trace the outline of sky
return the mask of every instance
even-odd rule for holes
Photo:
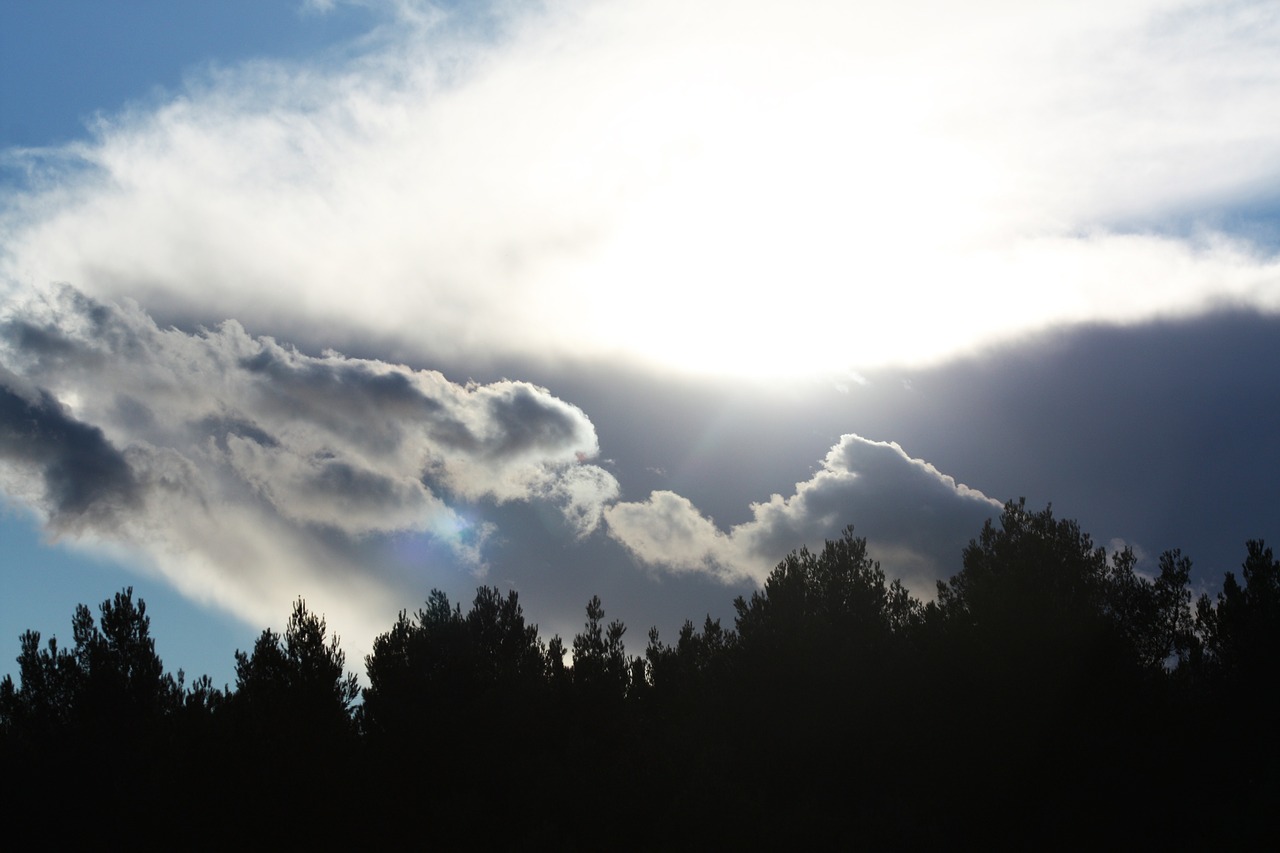
[[[266,627],[281,629],[297,596],[328,618],[358,672],[375,636],[438,587],[465,608],[481,583],[515,590],[543,636],[574,636],[592,594],[628,626],[628,650],[641,654],[650,625],[670,640],[685,618],[732,621],[734,596],[751,594],[786,553],[855,527],[887,573],[924,597],[961,567],[962,548],[1010,498],[1078,520],[1101,547],[1133,547],[1148,572],[1167,548],[1192,558],[1196,590],[1213,590],[1243,559],[1246,539],[1280,539],[1280,56],[1280,4],[1272,2],[698,2],[425,3],[418,0],[285,0],[210,4],[56,0],[0,6],[0,645],[32,628],[66,642],[75,603],[97,604],[128,584],[146,601],[166,667],[233,682],[233,655]]]

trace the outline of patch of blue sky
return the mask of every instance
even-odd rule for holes
[[[167,670],[175,675],[181,668],[190,682],[207,673],[218,687],[234,683],[234,650],[248,650],[264,626],[249,626],[228,615],[183,597],[166,581],[151,578],[106,556],[89,556],[84,551],[48,541],[36,518],[27,512],[0,504],[0,673],[16,676],[20,634],[29,629],[40,632],[42,649],[53,636],[64,649],[71,646],[71,623],[76,604],[87,604],[97,618],[100,603],[127,587],[133,587],[135,600],[145,600],[157,651]],[[276,628],[280,629],[288,615],[283,613]]]
[[[1269,256],[1280,253],[1280,188],[1266,188],[1266,190],[1241,194],[1235,197],[1207,201],[1133,219],[1122,219],[1106,223],[1107,230],[1113,233],[1152,235],[1195,243],[1213,237],[1225,237],[1248,245],[1261,254]]]
[[[314,11],[299,0],[220,0],[216,2],[158,2],[154,0],[46,0],[0,3],[0,152],[0,186],[26,185],[46,163],[38,156],[14,152],[60,145],[88,136],[97,114],[109,115],[128,106],[158,103],[180,92],[186,80],[212,68],[254,59],[314,59],[332,51],[336,62],[344,48],[370,29],[378,19],[376,10],[361,4],[336,3],[326,11]]]

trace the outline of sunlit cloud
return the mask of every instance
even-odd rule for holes
[[[854,522],[857,534],[867,537],[870,551],[890,576],[902,579],[917,595],[931,596],[935,582],[958,571],[957,559],[962,548],[986,520],[999,512],[1000,503],[954,480],[925,461],[908,456],[896,443],[873,441],[850,433],[831,449],[812,478],[796,484],[794,493],[750,505],[752,519],[723,531],[685,498],[671,491],[654,492],[643,502],[618,502],[604,511],[609,533],[643,563],[665,572],[704,572],[727,582],[748,579],[761,584],[780,559],[792,550],[838,537],[846,524]]]
[[[489,25],[469,27],[464,14],[405,1],[387,6],[397,23],[377,30],[342,67],[255,63],[211,73],[165,104],[104,118],[92,137],[40,162],[75,162],[7,204],[0,225],[8,289],[66,280],[93,296],[136,299],[161,318],[210,323],[230,316],[290,340],[388,340],[420,361],[616,356],[692,372],[789,375],[928,361],[1058,323],[1085,320],[1129,321],[1199,311],[1224,300],[1280,310],[1275,250],[1233,229],[1233,212],[1276,195],[1280,73],[1273,60],[1280,24],[1267,4],[1167,3],[933,4],[757,3],[581,2],[540,8],[497,4],[477,12]]]

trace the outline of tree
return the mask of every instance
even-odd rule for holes
[[[401,736],[423,728],[424,718],[433,719],[432,725],[454,725],[463,720],[474,720],[477,714],[491,716],[500,709],[502,713],[531,699],[531,695],[544,687],[549,661],[535,625],[526,624],[516,591],[503,596],[497,588],[478,587],[470,612],[464,616],[440,590],[433,590],[413,621],[402,611],[392,629],[376,638],[365,665],[370,686],[364,692],[364,722],[373,732],[399,731]]]
[[[235,654],[235,699],[241,706],[270,705],[275,696],[286,691],[289,678],[285,654],[279,635],[270,629],[264,629],[255,641],[252,651],[248,653],[237,650]]]
[[[1188,661],[1198,647],[1191,610],[1191,593],[1188,587],[1192,563],[1177,550],[1167,551],[1159,557],[1159,573],[1153,581],[1138,575],[1136,569],[1137,559],[1130,548],[1113,553],[1108,577],[1109,591],[1104,605],[1140,667],[1149,671],[1170,667],[1175,661],[1180,665]]]
[[[752,594],[750,600],[735,599],[737,633],[744,648],[768,655],[772,652],[794,659],[845,660],[850,654],[864,656],[883,648],[891,635],[902,632],[920,620],[921,606],[897,579],[890,585],[878,562],[868,557],[866,539],[855,535],[852,525],[846,527],[839,538],[826,541],[818,554],[803,548],[786,556],[770,574],[762,590]]]
[[[1096,547],[1075,521],[1054,519],[1051,506],[1036,514],[1027,510],[1023,501],[1007,503],[997,525],[987,520],[978,539],[970,541],[963,553],[963,569],[948,582],[939,582],[936,606],[947,633],[962,644],[973,644],[972,659],[989,661],[989,675],[1000,665],[1060,678],[1064,667],[1085,670],[1092,668],[1093,651],[1111,642],[1115,632],[1107,620],[1108,563],[1105,551]],[[1000,677],[1020,677],[1008,672]]]
[[[46,648],[40,648],[41,633],[29,629],[20,636],[20,652],[17,658],[20,686],[16,686],[7,674],[0,685],[0,718],[6,731],[17,737],[42,740],[64,731],[74,718],[84,676],[73,653],[58,646],[56,638],[50,638]]]
[[[29,736],[43,737],[74,732],[97,739],[136,737],[157,729],[159,721],[182,703],[182,693],[176,681],[164,672],[162,661],[157,655],[144,600],[134,601],[131,586],[100,604],[100,621],[96,623],[87,605],[77,605],[72,622],[73,648],[60,648],[55,637],[41,650],[39,632],[27,631],[20,637],[19,672],[21,687],[15,687],[10,680],[0,691],[0,712],[5,716],[5,725]]]
[[[737,641],[736,633],[723,629],[719,619],[713,619],[707,614],[701,632],[695,630],[692,620],[685,620],[674,646],[667,646],[661,641],[656,627],[651,629],[646,650],[647,676],[656,690],[678,696],[697,697],[705,683],[722,674],[727,664],[727,659]]]
[[[130,587],[100,605],[99,627],[95,627],[87,607],[79,606],[72,624],[77,657],[86,676],[85,715],[117,727],[153,727],[158,719],[181,705],[181,693],[173,678],[165,674],[162,662],[157,655],[144,600],[134,603]]]
[[[1187,585],[1191,564],[1176,551],[1161,555],[1159,576],[1154,582],[1136,574],[1136,556],[1127,547],[1108,557],[1073,520],[1055,519],[1051,507],[1032,513],[1020,501],[1007,503],[997,525],[987,520],[979,538],[963,550],[963,569],[948,582],[939,582],[934,617],[940,616],[948,635],[979,644],[975,652],[984,660],[1012,663],[1060,678],[1070,669],[1080,677],[1127,667],[1161,673],[1173,655],[1187,655],[1193,642]]]
[[[1205,594],[1198,602],[1196,624],[1204,643],[1203,684],[1211,701],[1197,714],[1197,723],[1215,734],[1212,750],[1200,749],[1201,775],[1208,787],[1222,790],[1216,810],[1229,830],[1245,844],[1269,831],[1276,798],[1280,790],[1280,730],[1273,724],[1280,710],[1280,563],[1262,540],[1250,540],[1242,567],[1243,585],[1232,572],[1227,572],[1215,604]]]
[[[1214,605],[1206,594],[1199,600],[1197,608],[1197,626],[1202,637],[1208,663],[1218,678],[1241,683],[1272,684],[1280,673],[1280,563],[1261,539],[1247,542],[1247,557],[1242,565],[1243,587],[1232,572],[1225,573],[1222,589]]]
[[[1055,627],[1061,618],[1099,612],[1107,567],[1106,551],[1096,547],[1075,521],[1054,519],[1051,506],[1038,513],[1028,512],[1023,501],[1006,503],[998,527],[988,519],[978,539],[970,541],[963,553],[963,569],[949,581],[938,584],[938,606],[953,623],[972,626],[1043,625],[1050,619]]]
[[[335,717],[348,718],[353,701],[360,695],[356,674],[345,671],[345,654],[341,649],[339,635],[327,636],[327,627],[324,618],[307,610],[304,600],[300,598],[295,602],[284,636],[286,659],[294,689],[317,709],[328,707]]]
[[[360,692],[355,674],[345,672],[345,658],[338,635],[328,637],[325,619],[307,609],[305,601],[299,598],[295,603],[283,637],[267,628],[257,639],[251,653],[236,652],[236,691],[232,698],[242,718],[261,735],[274,737],[288,733],[290,738],[311,739],[341,736],[350,732],[352,705]]]
[[[536,625],[526,624],[516,591],[512,590],[504,597],[496,587],[483,586],[478,589],[465,623],[473,654],[473,669],[478,679],[503,692],[532,686],[541,682],[545,674],[545,653]]]
[[[586,606],[587,621],[582,632],[575,636],[573,643],[573,681],[580,694],[600,699],[621,698],[626,695],[630,679],[631,667],[626,656],[622,638],[627,628],[618,620],[611,621],[606,628],[603,623],[605,612],[598,596],[593,596]]]
[[[413,618],[402,610],[390,630],[378,636],[365,660],[368,681],[361,712],[373,762],[379,769],[371,789],[406,832],[417,833],[426,809],[433,810],[439,827],[453,826],[466,837],[437,833],[436,839],[447,846],[472,841],[471,828],[496,812],[503,816],[501,829],[487,837],[498,846],[514,846],[522,828],[534,819],[537,804],[527,796],[527,781],[520,768],[538,767],[544,773],[561,755],[548,741],[556,732],[557,717],[550,706],[547,677],[552,665],[535,625],[526,624],[517,593],[481,586],[465,616],[440,590],[434,590]],[[438,773],[414,774],[413,784],[403,784],[403,767],[439,767]]]
[[[934,747],[965,775],[939,776],[940,783],[962,792],[964,779],[980,775],[997,781],[987,790],[954,796],[951,815],[978,824],[989,819],[986,804],[1003,800],[1024,805],[1023,818],[1033,827],[1070,810],[1099,814],[1107,802],[1132,788],[1127,777],[1159,771],[1174,777],[1178,756],[1169,746],[1183,736],[1181,709],[1171,698],[1174,682],[1169,671],[1174,656],[1190,652],[1188,577],[1191,563],[1172,551],[1161,558],[1159,577],[1153,581],[1138,574],[1136,556],[1127,548],[1108,556],[1073,520],[1055,518],[1051,507],[1033,513],[1020,501],[1007,503],[997,523],[989,520],[962,553],[963,569],[948,582],[940,583],[937,601],[928,608],[927,677],[931,705],[949,708],[947,717],[932,733]]]

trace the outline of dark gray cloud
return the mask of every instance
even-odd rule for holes
[[[1247,538],[1280,539],[1276,510],[1280,505],[1280,442],[1275,438],[1280,409],[1272,389],[1280,388],[1280,316],[1230,308],[1203,316],[1147,323],[1065,327],[925,369],[868,371],[858,380],[757,385],[754,396],[711,388],[700,398],[692,386],[635,383],[644,393],[625,408],[591,405],[605,455],[617,462],[627,500],[642,500],[647,493],[631,491],[637,484],[682,495],[723,530],[751,521],[750,503],[772,493],[791,494],[798,477],[848,432],[894,442],[946,474],[1000,501],[1025,497],[1033,507],[1052,503],[1058,514],[1075,518],[1103,545],[1121,539],[1151,557],[1174,546],[1191,555],[1205,584],[1238,567]],[[539,378],[581,400],[618,399],[586,372],[573,379]],[[893,502],[867,502],[843,519],[874,540]],[[647,409],[670,413],[670,421],[624,432],[621,425]],[[957,548],[949,570],[960,567]]]
[[[189,427],[199,434],[208,436],[223,453],[228,452],[228,440],[232,437],[247,439],[261,446],[269,448],[277,447],[279,443],[273,436],[255,424],[240,418],[208,415]],[[153,417],[141,404],[128,398],[122,398],[117,404],[117,409],[125,409],[125,414],[121,415],[121,420],[144,428],[153,422]],[[137,411],[136,419],[128,416]]]
[[[486,455],[498,457],[541,452],[575,440],[576,426],[560,407],[553,406],[545,393],[527,384],[513,383],[487,399],[489,421],[498,427],[482,445]]]
[[[134,508],[138,502],[138,484],[124,455],[108,441],[100,429],[76,420],[47,390],[30,386],[0,364],[0,459],[24,469],[43,481],[42,505],[52,524],[59,528],[73,528],[82,524],[110,523],[117,513]]]
[[[869,541],[870,550],[891,576],[905,579],[918,591],[931,592],[935,581],[950,576],[957,568],[956,556],[987,518],[998,512],[1001,503],[957,481],[922,459],[912,458],[897,444],[845,434],[823,461],[822,469],[808,482],[797,484],[795,496],[787,501],[775,495],[768,503],[752,506],[758,527],[750,532],[754,550],[773,555],[783,554],[801,544],[836,538],[843,524],[852,523]]]
[[[623,365],[574,364],[559,369],[531,366],[529,378],[587,404],[624,502],[639,505],[673,551],[688,528],[708,539],[757,522],[756,504],[775,494],[794,498],[806,483],[805,515],[778,514],[775,526],[757,525],[780,536],[761,540],[759,571],[770,567],[763,554],[816,543],[848,522],[869,539],[890,570],[896,568],[888,544],[902,541],[913,551],[940,555],[934,570],[946,577],[960,568],[962,547],[981,530],[981,514],[927,510],[928,485],[952,478],[1000,502],[1025,496],[1033,507],[1052,505],[1059,516],[1077,518],[1101,545],[1131,544],[1152,564],[1159,552],[1176,546],[1195,559],[1198,583],[1214,587],[1224,570],[1237,570],[1246,538],[1280,539],[1275,507],[1280,507],[1280,442],[1274,437],[1280,409],[1269,390],[1280,387],[1280,317],[1246,310],[1227,310],[1204,316],[1141,324],[1069,326],[926,369],[867,371],[855,380],[724,383],[646,373]],[[627,559],[628,552],[616,540],[612,551],[595,539],[581,546],[615,555],[594,558],[584,579],[573,580],[576,556],[531,537],[519,552],[530,561],[563,566],[542,579],[558,584],[569,624],[575,624],[581,599],[595,590],[622,612],[669,626],[707,611],[731,619],[730,597],[754,583],[745,578],[715,592],[724,577],[706,570],[706,548],[691,551],[695,572],[652,571],[636,577],[603,573],[607,559]],[[822,485],[823,459],[851,433],[886,443],[855,443],[862,456],[838,460],[845,468],[867,467],[868,498],[851,499],[857,491]],[[493,563],[494,576],[528,577],[504,557]],[[798,523],[833,515],[831,529]],[[889,441],[899,444],[907,459],[890,452]],[[910,461],[928,462],[936,475]]]
[[[1033,504],[1053,503],[1059,512],[1076,518],[1100,540],[1125,539],[1151,554],[1179,546],[1212,575],[1237,566],[1247,538],[1280,537],[1276,508],[1280,506],[1280,445],[1275,428],[1280,421],[1279,317],[1252,311],[1226,310],[1206,316],[1128,326],[1095,325],[1071,328],[924,371],[876,376],[876,386],[851,395],[843,410],[864,409],[857,419],[872,428],[888,429],[945,470],[1003,498],[1026,496]]]

